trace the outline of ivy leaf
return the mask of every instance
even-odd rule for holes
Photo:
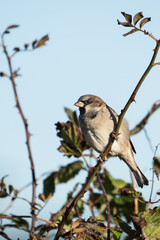
[[[128,35],[132,34],[140,30],[138,29],[132,29],[132,30],[122,35],[125,37]]]
[[[62,138],[61,145],[58,149],[59,151],[64,153],[66,156],[71,157],[71,156],[80,157],[82,152],[85,150],[90,148],[90,147],[84,138],[80,129],[75,123],[76,122],[71,122],[69,121],[66,123],[59,122],[54,125],[56,125],[57,135],[58,137]]]
[[[125,17],[126,21],[130,24],[132,23],[132,15],[128,14],[124,12],[121,12],[124,17]]]
[[[79,123],[78,118],[76,112],[77,111],[73,111],[68,108],[65,107],[64,109],[70,121],[71,121],[75,122],[78,127],[79,127]]]
[[[142,18],[143,18],[143,16],[142,12],[139,12],[134,16],[133,21],[134,25],[136,25],[138,21]]]
[[[140,28],[141,28],[147,23],[152,20],[150,19],[152,18],[145,18],[141,20],[140,24]]]

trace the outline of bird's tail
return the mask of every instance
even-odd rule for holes
[[[138,167],[138,165],[136,169],[131,169],[133,173],[138,184],[138,186],[142,188],[144,184],[145,185],[148,185],[149,184],[148,180],[141,171]]]
[[[148,180],[144,175],[139,168],[136,163],[133,155],[131,151],[129,152],[127,153],[129,154],[124,153],[126,154],[120,157],[128,166],[133,173],[138,185],[138,186],[142,188],[144,186],[142,185],[147,185],[149,184]]]

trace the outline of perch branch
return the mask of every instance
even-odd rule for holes
[[[159,39],[156,43],[156,46],[154,50],[154,53],[151,60],[149,65],[142,76],[134,90],[131,96],[123,109],[122,111],[121,109],[121,115],[120,113],[119,117],[115,132],[115,136],[117,135],[118,137],[119,130],[124,116],[132,102],[135,101],[135,97],[138,91],[146,77],[152,68],[154,64],[154,62],[158,53],[158,52],[160,45],[160,41]],[[112,145],[115,140],[115,138],[112,138],[108,145],[107,145],[106,149],[103,154],[102,157],[102,159],[103,161],[111,149]]]

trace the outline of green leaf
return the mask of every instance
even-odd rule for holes
[[[134,25],[136,25],[138,21],[142,18],[143,18],[143,16],[142,12],[139,12],[134,16],[133,21]]]
[[[48,201],[53,195],[55,191],[55,185],[61,183],[65,183],[71,179],[75,177],[75,175],[77,175],[82,168],[83,162],[81,161],[76,161],[72,163],[71,163],[64,167],[61,167],[59,170],[59,171],[52,172],[48,177],[44,179],[43,184],[43,194],[39,196],[42,201]]]
[[[82,164],[83,166],[83,162],[81,161],[76,161],[74,162],[73,162],[64,167],[61,167],[59,171],[55,173],[55,184],[64,183],[65,183],[71,179],[75,177],[75,175],[77,175],[82,168],[83,170]]]
[[[53,173],[47,177],[43,182],[43,191],[45,198],[46,199],[50,198],[53,194],[55,191],[55,180],[54,182],[55,178],[54,180],[55,176],[55,173]]]
[[[152,20],[150,19],[152,18],[145,18],[141,20],[140,24],[140,28],[141,28],[147,23]]]
[[[160,207],[159,207],[157,208],[156,208],[152,210],[141,213],[140,215],[144,220],[145,218],[146,224],[143,228],[144,231],[148,238],[152,240],[160,238]]]
[[[59,151],[64,153],[66,156],[71,157],[71,156],[80,157],[83,151],[89,148],[91,148],[85,140],[80,129],[75,123],[76,122],[72,122],[68,121],[67,123],[62,123],[58,122],[56,125],[57,135],[58,137],[62,138],[61,145],[58,149]]]
[[[22,218],[16,218],[14,215],[12,219],[11,217],[11,221],[15,224],[6,224],[2,226],[7,227],[11,227],[19,229],[23,229],[28,231],[29,229],[29,225],[27,221]]]
[[[130,236],[134,234],[135,232],[136,231],[132,230],[132,228],[125,222],[119,217],[117,217],[118,223],[122,230]]]
[[[160,157],[155,157],[154,160],[154,164],[153,165],[154,171],[158,173],[159,175],[160,173]]]
[[[75,122],[78,127],[79,127],[79,122],[77,116],[76,111],[73,111],[68,108],[65,107],[64,109],[70,121]]]
[[[138,31],[140,30],[138,29],[132,29],[132,30],[122,35],[125,37]]]
[[[132,20],[132,15],[128,14],[124,12],[121,12],[122,14],[125,18],[127,22],[131,24]]]
[[[114,240],[119,240],[122,234],[122,231],[118,230],[112,230],[110,231],[114,234],[113,235]]]

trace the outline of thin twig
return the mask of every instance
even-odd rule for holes
[[[9,238],[7,234],[3,232],[0,232],[0,236],[1,236],[6,239],[8,240],[12,240],[13,239]]]
[[[101,188],[103,192],[107,207],[108,215],[108,225],[107,236],[107,240],[108,240],[112,239],[110,237],[110,214],[111,216],[110,211],[110,206],[106,191],[101,180],[99,173],[96,174],[96,175]]]
[[[21,218],[19,219],[24,218],[33,218],[33,216],[29,215],[17,215],[19,216],[15,215],[9,216],[1,214],[0,213],[0,218],[3,219],[11,219],[12,220],[14,218]],[[42,218],[38,216],[36,216],[36,220],[40,220],[49,224],[52,224],[52,222],[43,218]]]
[[[35,225],[36,218],[34,206],[35,206],[36,192],[36,183],[35,170],[34,163],[31,150],[30,141],[31,134],[29,130],[28,123],[28,122],[25,116],[24,115],[19,99],[16,87],[15,81],[15,77],[12,69],[11,58],[8,53],[8,52],[4,43],[4,35],[2,35],[2,47],[6,56],[8,62],[10,75],[10,79],[11,81],[14,93],[15,100],[16,102],[16,106],[19,111],[22,120],[24,125],[26,136],[26,143],[29,156],[30,163],[31,165],[32,183],[32,198],[31,207],[32,221],[30,235],[30,239],[32,239],[34,235]]]
[[[138,200],[135,196],[134,201],[134,210],[135,214],[138,214],[139,210],[138,209]],[[136,191],[136,187],[134,175],[133,175],[132,171],[130,171],[132,182],[133,189]]]
[[[153,165],[152,178],[152,182],[150,195],[147,207],[147,211],[149,209],[151,202],[153,192],[154,182],[154,162],[156,155],[156,151],[157,153],[158,148],[160,145],[160,144],[158,144],[155,149],[153,160]]]
[[[12,199],[9,204],[3,211],[2,213],[4,214],[12,207],[14,202],[15,202],[16,199],[19,199],[17,198],[12,198]],[[30,182],[28,183],[23,186],[18,190],[17,191],[17,195],[21,193],[19,192],[21,192],[32,185],[32,182]],[[36,179],[36,183],[37,183],[39,179],[40,179],[44,176],[52,172],[53,171],[48,171],[43,173],[38,177]],[[37,216],[39,214],[39,210],[38,212]]]
[[[146,129],[145,127],[144,130],[145,136],[148,142],[150,148],[153,153],[154,151],[153,146],[150,138]]]
[[[130,131],[130,134],[131,136],[136,134],[139,133],[143,128],[144,130],[145,125],[147,124],[150,117],[154,112],[160,108],[160,100],[159,100],[155,102],[152,106],[150,110],[144,118]]]

